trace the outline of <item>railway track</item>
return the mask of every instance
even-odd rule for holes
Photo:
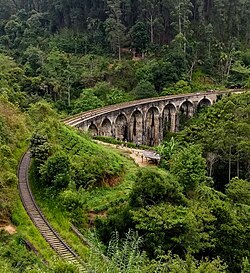
[[[30,152],[26,152],[22,158],[19,167],[18,171],[19,185],[19,191],[21,198],[23,204],[30,218],[38,229],[42,235],[56,253],[62,258],[67,261],[71,262],[77,266],[80,272],[87,272],[84,264],[79,257],[67,244],[51,226],[46,219],[39,208],[36,204],[29,185],[28,174],[31,158]]]

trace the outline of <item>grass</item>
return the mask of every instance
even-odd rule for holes
[[[153,150],[156,148],[154,147],[145,145],[141,145],[137,146],[135,143],[131,142],[129,142],[118,140],[112,137],[99,136],[95,136],[94,139],[102,142],[111,144],[116,145],[121,145],[125,146],[129,148],[145,150]]]
[[[88,192],[88,198],[86,198],[86,208],[90,211],[100,212],[107,210],[107,209],[125,201],[128,200],[129,196],[135,177],[138,167],[131,160],[124,157],[125,173],[121,183],[116,186],[111,188],[109,187],[103,187],[94,189]]]

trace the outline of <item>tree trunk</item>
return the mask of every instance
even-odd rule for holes
[[[229,76],[232,64],[232,58],[230,55],[230,58],[228,62],[227,61],[226,74],[226,81],[229,77]]]
[[[237,158],[237,177],[240,178],[240,157],[238,153]]]
[[[181,16],[181,5],[179,0],[179,11],[178,18],[179,30],[179,34],[183,33],[182,32]]]
[[[18,9],[18,6],[16,1],[14,0],[11,1],[14,3],[16,10]]]
[[[209,173],[209,177],[212,177],[212,171],[213,165],[214,164],[210,163]]]
[[[228,172],[229,176],[229,184],[231,180],[231,147],[230,145],[229,156],[229,174]]]
[[[154,41],[154,36],[153,21],[153,15],[151,15],[150,18],[150,27],[151,31],[150,29],[151,37],[151,42],[153,45]]]
[[[209,152],[207,156],[207,160],[209,163],[209,176],[212,177],[213,167],[216,161],[218,156],[215,154],[211,152],[210,153]]]
[[[118,58],[120,62],[121,60],[121,41],[120,34],[118,34]]]
[[[121,60],[121,46],[119,44],[118,49],[118,58],[120,62]]]
[[[196,60],[194,60],[191,65],[191,67],[189,73],[189,80],[192,81],[192,78],[194,69],[196,62]]]
[[[71,105],[71,88],[70,83],[70,79],[68,76],[68,88],[67,88],[68,90],[67,94],[68,92],[67,96],[68,95],[67,97],[68,103],[69,108]]]

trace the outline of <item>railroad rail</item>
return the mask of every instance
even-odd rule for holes
[[[32,194],[29,184],[28,173],[29,175],[29,168],[31,160],[31,155],[29,151],[23,155],[19,165],[18,172],[19,183],[18,185],[19,189],[19,193],[21,197],[22,202],[30,218],[45,239],[54,251],[63,259],[73,263],[78,267],[80,272],[86,272],[86,268],[80,258],[67,244],[52,227],[46,219],[37,205]]]

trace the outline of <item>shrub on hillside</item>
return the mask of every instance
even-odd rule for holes
[[[130,198],[130,202],[131,206],[136,207],[145,207],[145,206],[158,204],[164,201],[175,204],[179,204],[184,202],[184,197],[182,193],[182,189],[174,176],[168,172],[163,171],[156,168],[148,168],[146,169],[142,169],[138,172],[136,180],[132,190]]]
[[[69,183],[70,179],[70,162],[68,156],[63,152],[58,152],[49,158],[46,162],[41,168],[40,170],[42,182],[46,185],[54,187],[58,189],[65,188],[66,188]]]

